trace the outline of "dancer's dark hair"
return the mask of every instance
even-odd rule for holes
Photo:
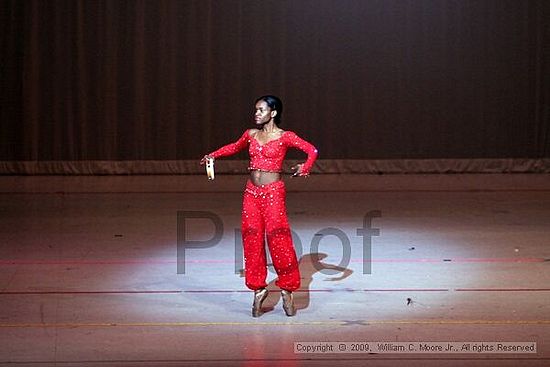
[[[274,110],[278,112],[274,118],[275,123],[280,124],[283,111],[283,106],[282,102],[278,97],[271,95],[267,95],[260,97],[254,102],[256,103],[260,101],[264,101],[269,106],[271,110]]]

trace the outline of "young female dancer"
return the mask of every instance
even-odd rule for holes
[[[266,287],[267,269],[265,247],[265,237],[278,277],[276,284],[281,290],[284,310],[287,316],[294,316],[296,312],[292,292],[300,287],[300,275],[295,251],[288,222],[285,201],[286,197],[285,184],[281,179],[282,165],[288,147],[300,149],[308,154],[306,162],[293,167],[296,171],[293,176],[308,176],[318,153],[315,147],[292,132],[279,129],[283,108],[281,100],[275,96],[267,95],[256,99],[254,120],[257,128],[246,130],[236,142],[226,145],[202,158],[201,165],[208,159],[233,155],[247,147],[250,155],[250,178],[246,184],[243,200],[242,219],[242,234],[245,264],[245,282],[247,287],[255,292],[252,310],[253,318],[262,315],[262,304],[268,294]]]

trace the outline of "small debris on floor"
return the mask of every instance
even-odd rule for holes
[[[411,305],[413,301],[412,300],[411,298],[407,298],[407,305]]]

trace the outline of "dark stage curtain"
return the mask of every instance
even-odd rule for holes
[[[3,0],[0,4],[0,40],[1,96],[0,161],[159,161],[196,160],[209,151],[238,138],[244,129],[251,127],[254,97],[267,93],[279,95],[285,103],[282,128],[293,130],[317,145],[323,159],[371,160],[520,158],[537,160],[550,157],[550,1],[542,0],[389,0],[197,1],[77,0],[41,1]]]

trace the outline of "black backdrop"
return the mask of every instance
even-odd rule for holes
[[[282,128],[293,130],[317,145],[323,159],[512,158],[550,158],[550,0],[455,0],[394,0],[192,1],[100,1],[96,0],[38,1],[2,0],[0,9],[1,91],[0,161],[171,160],[196,160],[205,153],[240,136],[244,129],[252,126],[253,98],[268,93],[279,95],[285,104]]]

